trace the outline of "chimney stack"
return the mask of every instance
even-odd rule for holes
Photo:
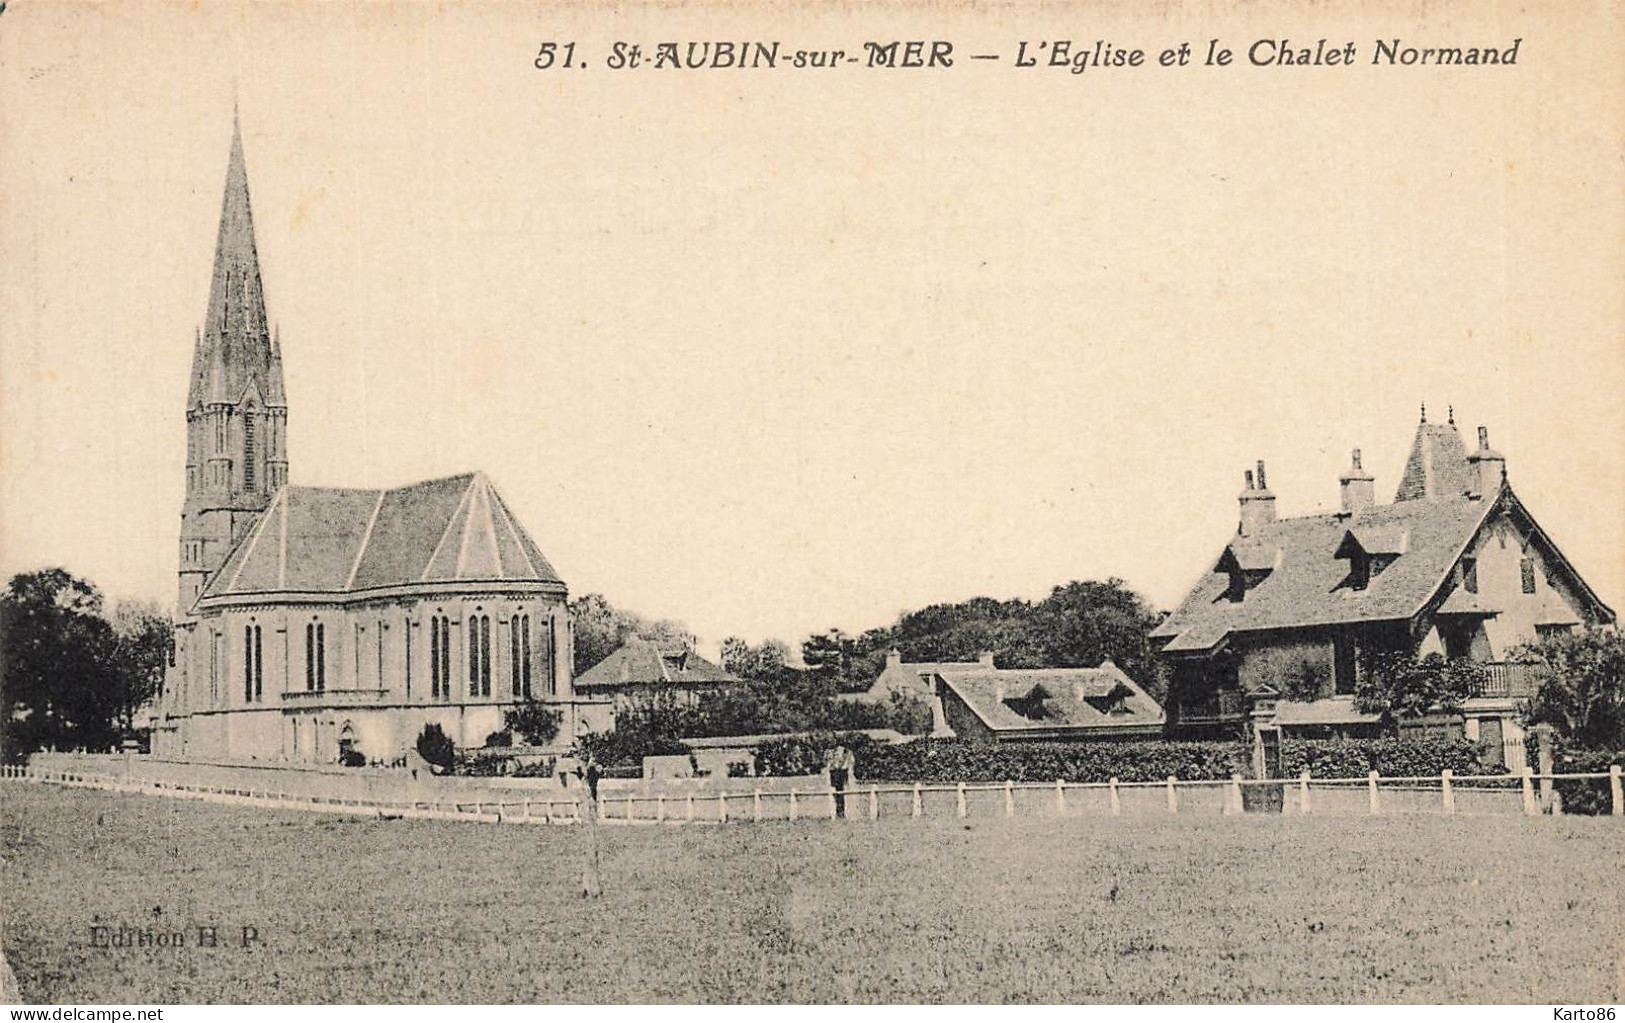
[[[1478,447],[1468,458],[1468,498],[1479,499],[1498,493],[1506,475],[1506,464],[1504,456],[1490,448],[1486,426],[1478,426]]]
[[[979,665],[988,668],[994,668],[994,652],[984,650],[979,653],[978,658]]]
[[[1253,471],[1248,471],[1244,474],[1245,488],[1239,497],[1240,517],[1238,532],[1242,537],[1253,535],[1266,525],[1276,521],[1275,495],[1268,490],[1264,462],[1260,459],[1257,463],[1256,489]]]
[[[1374,477],[1363,468],[1361,450],[1355,447],[1352,452],[1351,468],[1340,476],[1341,507],[1344,514],[1352,515],[1374,506]]]
[[[893,646],[888,652],[886,658],[886,662],[887,668],[902,665],[902,656],[900,650]]]

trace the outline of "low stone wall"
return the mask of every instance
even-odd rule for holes
[[[499,801],[533,795],[538,798],[568,798],[572,796],[552,778],[477,778],[434,775],[426,771],[379,768],[344,768],[339,766],[247,761],[222,761],[208,762],[168,760],[145,755],[91,754],[40,753],[29,759],[31,769],[167,784],[277,792],[300,798],[413,802]]]

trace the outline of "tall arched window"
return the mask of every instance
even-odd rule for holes
[[[325,691],[325,628],[322,623],[314,622],[306,625],[306,691]]]
[[[469,696],[489,696],[491,691],[490,657],[490,615],[476,614],[468,618]]]
[[[436,698],[449,699],[451,692],[449,617],[437,614],[431,618],[431,645],[430,658],[431,664],[432,696]]]
[[[530,633],[530,616],[522,612],[516,612],[511,619],[511,662],[512,696],[529,698],[532,694],[531,638]]]
[[[250,490],[256,489],[257,462],[255,419],[251,413],[245,416],[243,422],[244,450],[243,473],[245,487]]]
[[[244,670],[245,702],[259,702],[263,697],[263,665],[261,627],[255,624],[245,625],[244,642]]]

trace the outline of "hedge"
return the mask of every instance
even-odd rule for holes
[[[1554,784],[1555,790],[1561,799],[1564,813],[1588,815],[1604,815],[1612,813],[1612,799],[1610,783],[1606,778],[1568,781],[1556,780]],[[1625,767],[1625,750],[1617,751],[1563,748],[1559,747],[1554,756],[1553,773],[1606,773],[1613,764]],[[1532,750],[1536,744],[1532,738],[1526,743]],[[1532,751],[1529,759],[1535,760],[1536,756]]]
[[[1192,781],[1227,779],[1234,773],[1251,774],[1251,751],[1241,742],[1163,741],[1087,744],[1055,743],[986,744],[956,739],[928,739],[893,745],[873,745],[856,749],[856,775],[865,780],[937,783],[1062,780],[1079,783],[1101,783],[1115,777],[1121,781],[1159,781],[1170,776]],[[1315,778],[1361,778],[1374,769],[1386,776],[1435,776],[1448,768],[1458,775],[1500,772],[1478,764],[1479,746],[1471,741],[1436,739],[1407,740],[1386,738],[1354,740],[1284,740],[1282,752],[1284,776],[1294,777],[1307,768]]]

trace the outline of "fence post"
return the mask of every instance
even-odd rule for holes
[[[1306,815],[1311,813],[1311,800],[1309,783],[1311,778],[1310,771],[1306,769],[1301,772],[1299,780],[1300,814]]]
[[[789,820],[796,821],[798,817],[797,794],[796,790],[792,788],[789,794]]]
[[[718,796],[718,805],[719,823],[727,823],[729,819],[725,793],[719,791]]]
[[[957,784],[956,793],[957,797],[956,810],[958,818],[965,818],[967,815],[967,810],[965,785],[962,781]]]
[[[1441,788],[1443,809],[1446,814],[1454,814],[1456,811],[1455,798],[1452,786],[1453,773],[1451,769],[1445,768],[1441,774]]]
[[[1064,815],[1066,812],[1066,807],[1065,784],[1064,779],[1057,778],[1055,783],[1056,789],[1056,794],[1057,812]]]
[[[1522,792],[1525,815],[1539,815],[1539,807],[1536,801],[1533,782],[1533,771],[1526,763],[1522,769]]]
[[[913,785],[912,806],[911,816],[918,818],[922,815],[922,810],[921,789],[920,784],[917,780]]]
[[[1119,815],[1121,811],[1121,807],[1118,786],[1118,779],[1114,776],[1109,779],[1109,806],[1111,815]]]
[[[1004,790],[1005,812],[1007,817],[1014,816],[1013,788],[1013,784],[1011,780],[1007,779],[1004,785]]]
[[[761,801],[761,793],[759,788],[753,790],[752,798],[753,800],[752,806],[753,822],[760,822],[762,806]]]
[[[1563,812],[1561,791],[1555,789],[1551,794],[1550,807],[1550,811],[1553,816],[1561,816]]]
[[[685,818],[686,821],[691,822],[694,820],[694,798],[692,792],[686,795]]]
[[[658,794],[656,801],[656,822],[662,822],[665,820],[665,813],[664,794]],[[528,803],[527,805],[527,817],[529,814]]]
[[[876,788],[872,785],[869,791],[869,799],[868,803],[869,815],[871,821],[878,819],[878,801]]]
[[[1171,775],[1166,778],[1166,786],[1167,808],[1170,813],[1178,813],[1178,800],[1176,788],[1177,780],[1175,776]]]
[[[1244,809],[1241,787],[1241,775],[1233,771],[1227,791],[1226,803],[1224,812],[1228,815],[1234,815],[1242,813]]]
[[[1368,774],[1368,813],[1374,815],[1380,814],[1380,806],[1378,788],[1379,771],[1371,770]]]
[[[836,796],[836,790],[832,787],[828,790],[829,802],[829,818],[833,820],[839,818]]]
[[[1618,816],[1625,815],[1625,787],[1622,787],[1622,772],[1620,764],[1610,765],[1609,772],[1613,815]]]

